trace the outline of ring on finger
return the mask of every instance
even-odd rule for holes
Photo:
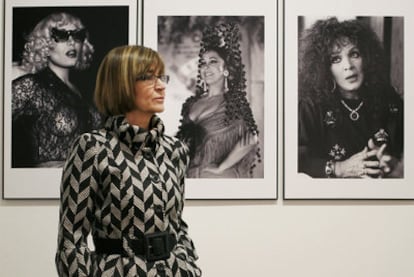
[[[362,171],[361,176],[366,176],[367,174],[367,170],[364,166],[364,170],[363,168]]]

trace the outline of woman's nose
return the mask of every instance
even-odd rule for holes
[[[350,70],[353,66],[352,61],[348,58],[344,58],[343,61],[342,60],[344,70]]]
[[[159,89],[165,89],[166,87],[166,83],[159,78],[157,78],[155,82],[155,87]]]
[[[72,36],[71,35],[68,37],[67,44],[70,45],[74,45],[75,42]]]

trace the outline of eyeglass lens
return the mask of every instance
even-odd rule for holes
[[[170,79],[169,75],[141,75],[143,76],[139,76],[135,79],[138,81],[153,81],[154,83],[155,84],[158,79],[162,81],[163,83],[168,84],[168,83]]]
[[[162,75],[158,76],[155,76],[163,82],[163,83],[168,84],[170,77],[169,79],[169,75]]]
[[[51,37],[57,42],[67,42],[71,36],[73,40],[77,42],[82,42],[85,40],[86,36],[86,29],[73,30],[69,31],[55,28],[52,28],[51,33]]]

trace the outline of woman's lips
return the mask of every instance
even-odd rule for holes
[[[345,80],[352,82],[356,81],[358,79],[358,75],[356,74],[352,74],[354,75],[351,75],[345,78]]]
[[[76,58],[77,56],[77,51],[75,50],[71,50],[67,52],[66,51],[66,56],[70,57],[71,58]]]

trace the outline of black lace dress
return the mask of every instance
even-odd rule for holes
[[[100,116],[94,107],[87,102],[79,93],[72,90],[48,68],[34,74],[28,74],[15,79],[12,83],[12,167],[61,167],[66,158],[67,152],[73,140],[82,133],[99,127],[101,120]]]

